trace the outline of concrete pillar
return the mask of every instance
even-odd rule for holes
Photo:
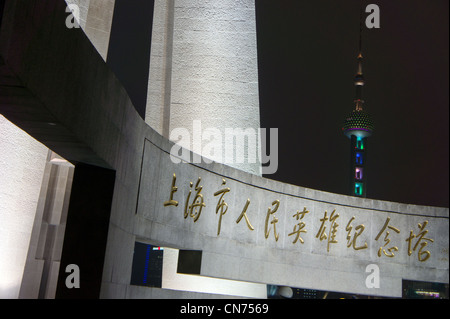
[[[114,9],[115,0],[65,0],[67,4],[74,4],[79,7],[80,21],[78,21],[81,27],[97,50],[105,61],[107,56],[109,41],[111,27]]]
[[[73,165],[51,152],[51,158],[46,164],[43,178],[36,215],[35,219],[23,278],[20,291],[19,298],[30,299],[50,299],[55,297],[56,288],[63,243],[74,169]]]
[[[89,9],[86,21],[85,33],[96,48],[99,53],[105,61],[107,56],[109,43],[110,34],[114,10],[115,0],[89,0]]]
[[[146,119],[147,123],[164,136],[176,141],[178,136],[170,136],[175,128],[186,128],[190,134],[190,139],[181,139],[181,145],[198,153],[204,151],[207,146],[211,149],[220,149],[222,154],[212,152],[203,155],[218,162],[225,163],[248,172],[261,175],[261,168],[259,156],[260,148],[256,148],[256,163],[249,163],[250,154],[245,154],[244,163],[239,163],[235,160],[225,158],[225,144],[231,145],[231,149],[237,149],[233,144],[233,136],[226,136],[226,129],[251,129],[256,135],[260,126],[255,5],[253,0],[199,1],[175,0],[155,0],[154,22]],[[196,148],[194,138],[203,139]],[[211,132],[215,135],[215,139],[211,138]]]

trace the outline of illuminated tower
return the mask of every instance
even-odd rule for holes
[[[356,92],[354,103],[355,103],[355,108],[346,118],[342,129],[344,133],[351,141],[350,150],[350,190],[349,194],[353,196],[366,197],[367,183],[367,172],[366,168],[367,160],[367,140],[372,135],[374,128],[372,120],[368,113],[363,110],[364,101],[362,97],[362,90],[365,83],[362,70],[362,65],[361,40],[360,43],[360,51],[357,58],[358,63],[357,72],[355,76],[354,81]]]

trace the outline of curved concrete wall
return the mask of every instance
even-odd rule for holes
[[[9,27],[2,29],[2,45],[0,53],[12,76],[19,78],[23,86],[15,90],[1,86],[1,98],[10,104],[1,103],[0,109],[4,115],[66,159],[114,169],[116,175],[102,283],[101,297],[138,297],[142,289],[134,289],[130,284],[134,241],[140,239],[168,247],[203,250],[201,274],[205,276],[375,295],[401,296],[401,279],[448,282],[448,209],[395,203],[333,194],[281,183],[254,175],[218,163],[206,164],[173,163],[169,153],[173,144],[149,127],[135,111],[125,91],[81,31],[64,28],[64,1],[49,0],[44,8],[29,0],[6,2],[15,15]],[[368,288],[366,266],[378,265],[380,277],[380,288]],[[204,203],[200,216],[195,222],[196,208],[189,209],[196,197],[200,185]],[[176,178],[173,200],[178,201],[178,206],[164,206],[164,202],[170,200],[174,173]],[[245,215],[238,221],[249,198],[246,214],[252,227],[248,226]],[[420,252],[421,244],[413,249],[418,239],[427,244]],[[408,237],[413,245],[409,256]],[[188,197],[187,218],[184,211]],[[297,232],[300,240],[293,244]],[[368,248],[357,250],[366,243]],[[386,230],[391,234],[386,241]],[[218,229],[221,217],[220,235]]]
[[[207,167],[184,163],[175,164],[171,161],[167,143],[149,139],[145,141],[137,207],[132,233],[124,235],[150,240],[159,245],[203,251],[201,274],[207,276],[316,289],[389,296],[401,296],[402,279],[442,282],[448,282],[448,209],[410,205],[338,195],[286,184],[248,174],[220,164]],[[370,265],[376,265],[380,272],[380,288],[374,289],[366,286],[366,268]],[[420,233],[424,234],[420,243],[427,243],[424,249],[413,249],[420,237]],[[416,237],[412,238],[412,247],[407,247],[411,230]],[[177,175],[175,185],[177,189],[173,192],[173,174]],[[172,199],[176,205],[163,205]],[[390,234],[386,243],[386,231]],[[199,193],[203,198],[194,198]]]

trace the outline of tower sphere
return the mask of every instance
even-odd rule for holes
[[[362,110],[353,110],[347,117],[345,121],[342,129],[344,133],[347,137],[351,138],[352,135],[363,138],[371,136],[373,132],[374,128],[373,122],[369,114]]]

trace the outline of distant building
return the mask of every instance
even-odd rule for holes
[[[363,108],[364,102],[362,94],[363,87],[365,83],[362,68],[362,53],[360,52],[358,56],[358,68],[355,76],[354,83],[356,90],[355,101],[354,99],[355,109],[346,117],[343,127],[343,132],[350,140],[350,189],[349,194],[353,196],[366,197],[367,187],[367,175],[366,165],[368,158],[368,138],[373,134],[374,126],[371,117]]]

